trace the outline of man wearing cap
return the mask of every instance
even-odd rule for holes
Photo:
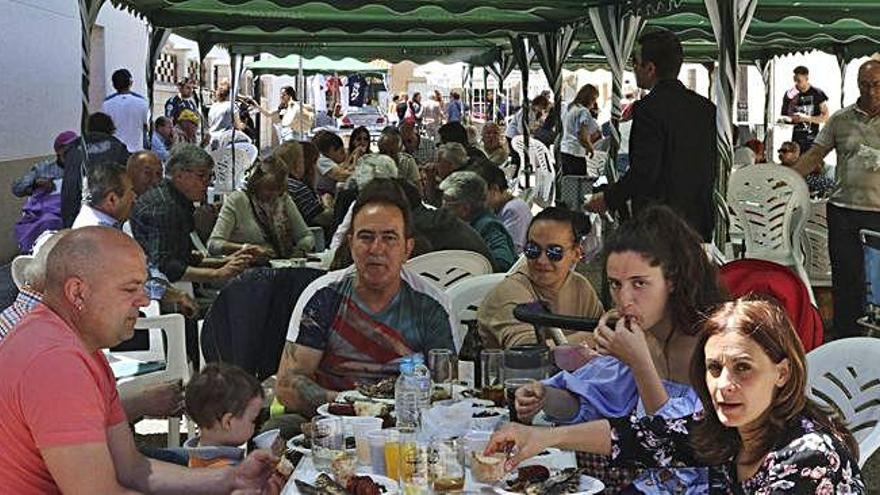
[[[194,94],[194,83],[189,77],[181,79],[178,83],[178,87],[179,93],[166,101],[165,108],[165,117],[171,118],[176,125],[182,111],[189,110],[198,114],[198,103],[195,99]]]
[[[149,110],[149,105],[144,97],[131,91],[133,82],[131,73],[126,69],[117,69],[112,76],[112,83],[116,92],[106,98],[102,106],[102,112],[110,116],[116,127],[115,136],[126,145],[129,152],[135,152],[144,149],[144,140],[150,123]]]
[[[202,145],[207,144],[200,141],[207,141],[199,139],[199,129],[200,119],[197,113],[187,109],[182,111],[177,118],[177,124],[174,128],[173,133],[173,140],[175,144],[182,143],[200,144]]]
[[[55,156],[33,165],[26,174],[13,182],[12,187],[13,194],[18,197],[30,196],[39,190],[53,191],[55,187],[54,180],[62,179],[64,174],[62,158],[67,146],[78,138],[77,134],[73,131],[64,131],[57,136],[54,143]]]

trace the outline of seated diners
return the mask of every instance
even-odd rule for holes
[[[25,317],[0,346],[0,414],[3,420],[0,436],[3,453],[0,458],[0,491],[18,494],[76,493],[228,493],[239,490],[257,494],[270,487],[276,459],[267,451],[256,451],[235,467],[197,471],[145,458],[138,452],[116,388],[113,373],[102,350],[132,337],[139,309],[149,303],[144,288],[147,270],[143,252],[135,241],[118,230],[102,227],[86,227],[66,233],[48,254],[44,301]]]
[[[288,166],[281,161],[267,156],[253,165],[245,181],[245,190],[232,192],[225,199],[207,246],[210,253],[215,255],[230,254],[252,246],[251,254],[259,259],[300,257],[314,248],[314,237],[308,228],[287,191]]]
[[[328,229],[332,223],[332,209],[326,207],[315,191],[316,175],[316,165],[319,155],[317,148],[310,142],[287,141],[278,146],[273,152],[272,156],[286,164],[289,168],[289,172],[287,184],[288,192],[307,225],[312,226],[320,226]]]
[[[866,493],[857,461],[858,446],[844,426],[806,396],[807,376],[803,347],[784,311],[772,302],[740,299],[725,304],[711,313],[705,322],[692,360],[690,376],[705,409],[692,415],[679,418],[629,416],[555,428],[540,428],[511,424],[494,434],[487,448],[488,452],[505,450],[514,444],[516,454],[506,462],[509,468],[551,446],[610,455],[615,464],[660,467],[709,465],[709,493],[840,493],[857,494]]]
[[[515,305],[540,301],[547,302],[552,313],[588,317],[600,317],[604,309],[588,279],[572,270],[582,255],[580,241],[588,224],[582,215],[561,208],[551,207],[543,210],[533,219],[528,229],[528,239],[524,253],[527,261],[511,273],[488,294],[481,305],[477,316],[481,338],[485,348],[508,348],[513,346],[536,343],[536,336],[532,325],[518,321],[513,315]],[[570,342],[580,341],[590,334],[586,333],[567,332]]]
[[[442,192],[443,208],[448,210],[465,222],[469,223],[482,237],[486,243],[492,255],[491,263],[495,272],[503,272],[509,270],[516,260],[514,244],[510,234],[495,214],[489,208],[487,201],[487,184],[477,173],[469,171],[459,171],[451,174],[442,181],[439,187]]]
[[[297,303],[278,370],[277,397],[287,410],[310,418],[321,404],[335,400],[340,391],[351,389],[358,383],[371,383],[396,374],[400,358],[416,353],[427,353],[431,348],[454,349],[448,298],[443,292],[403,266],[413,247],[412,221],[408,203],[399,189],[375,188],[368,184],[355,205],[352,226],[348,239],[354,265],[348,269],[331,272],[316,280],[306,291],[314,295]]]
[[[621,225],[605,244],[603,256],[614,309],[605,314],[594,334],[598,356],[588,353],[589,362],[570,372],[561,372],[547,380],[522,387],[516,393],[516,408],[519,418],[531,419],[541,409],[555,422],[568,424],[579,423],[604,417],[619,417],[636,411],[640,414],[679,417],[693,413],[700,405],[687,373],[697,340],[701,315],[724,299],[717,271],[702,251],[699,235],[668,207],[654,206],[644,210],[633,219]],[[607,467],[607,459],[593,456],[581,461],[593,470],[586,473],[601,478],[613,492],[631,488],[649,492],[653,487],[664,486],[667,490],[694,489],[705,481],[705,469],[669,472],[613,470]],[[620,318],[613,328],[606,324],[610,318]]]

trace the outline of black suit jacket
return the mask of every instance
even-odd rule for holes
[[[635,103],[629,150],[630,168],[620,181],[609,186],[604,195],[607,206],[615,211],[624,208],[627,200],[632,200],[631,204],[634,215],[650,204],[664,204],[676,210],[707,242],[711,240],[715,217],[713,194],[718,164],[716,125],[716,106],[707,99],[688,89],[678,80],[659,81],[649,95]]]

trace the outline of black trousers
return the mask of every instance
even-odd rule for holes
[[[579,176],[587,175],[586,160],[584,157],[580,157],[565,153],[560,153],[561,174],[564,175],[581,175]]]
[[[864,253],[859,233],[861,229],[880,231],[880,212],[861,211],[837,206],[829,203],[827,207],[828,235],[829,251],[832,268],[832,289],[834,309],[833,332],[837,337],[850,337],[864,334],[855,320],[863,316],[866,296],[866,281],[864,261]]]

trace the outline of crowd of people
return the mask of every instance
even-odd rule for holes
[[[28,232],[35,256],[17,301],[0,314],[0,442],[13,454],[0,457],[0,486],[15,493],[144,491],[151,492],[261,493],[281,489],[272,454],[260,450],[247,456],[240,446],[251,438],[266,397],[255,377],[232,365],[208,364],[186,386],[163,384],[131,397],[120,397],[103,349],[129,342],[140,309],[156,299],[164,312],[181,312],[192,325],[212,302],[180,288],[179,281],[217,287],[273,259],[303,258],[322,236],[335,251],[330,270],[297,295],[277,370],[276,397],[285,412],[264,424],[290,433],[343,391],[397,374],[399,359],[434,349],[462,349],[448,294],[405,266],[408,259],[425,252],[457,249],[480,253],[504,278],[480,304],[474,335],[487,350],[542,343],[532,327],[513,317],[517,304],[541,302],[553,313],[600,319],[594,333],[562,332],[576,350],[573,361],[552,377],[519,388],[514,397],[517,416],[527,424],[541,410],[560,428],[509,425],[494,434],[487,451],[512,451],[507,468],[551,446],[579,451],[579,465],[614,491],[669,492],[864,493],[855,441],[838,419],[807,398],[804,350],[786,312],[771,299],[731,299],[701,245],[711,239],[715,223],[714,188],[717,160],[715,105],[678,82],[683,48],[673,33],[657,30],[641,36],[632,60],[638,86],[651,92],[626,111],[632,125],[627,173],[582,205],[587,211],[632,213],[604,242],[601,260],[612,308],[607,308],[589,280],[576,271],[591,224],[579,208],[548,207],[533,215],[532,206],[514,195],[502,166],[511,161],[509,140],[524,132],[522,118],[526,112],[535,137],[560,141],[560,174],[585,176],[587,161],[604,136],[597,119],[598,88],[585,84],[571,103],[554,109],[548,94],[536,97],[504,128],[490,121],[479,132],[466,124],[466,109],[455,92],[445,105],[439,91],[424,105],[420,94],[397,97],[396,122],[374,138],[366,128],[354,128],[347,142],[332,130],[303,131],[309,111],[286,86],[276,111],[246,102],[278,123],[280,144],[263,151],[248,168],[242,187],[212,206],[206,196],[216,168],[212,153],[230,128],[249,129],[247,115],[234,111],[228,84],[220,84],[211,111],[203,118],[190,81],[183,81],[147,139],[150,122],[144,98],[132,92],[132,75],[123,68],[112,75],[115,92],[89,120],[84,136],[63,132],[54,141],[55,159],[38,164],[12,186],[14,194],[38,197],[59,192],[54,216]],[[785,106],[797,128],[779,150],[779,161],[830,193],[829,222],[834,279],[835,332],[851,336],[865,287],[857,236],[859,228],[880,229],[880,180],[865,148],[880,149],[880,63],[870,61],[859,69],[859,101],[830,116],[821,91],[808,85],[808,73],[799,68]],[[187,442],[182,467],[145,456],[135,446],[129,423],[145,415],[174,415],[184,408],[200,428]],[[819,185],[823,157],[837,150],[837,181]],[[205,253],[194,250],[193,234],[201,217],[210,219]]]

